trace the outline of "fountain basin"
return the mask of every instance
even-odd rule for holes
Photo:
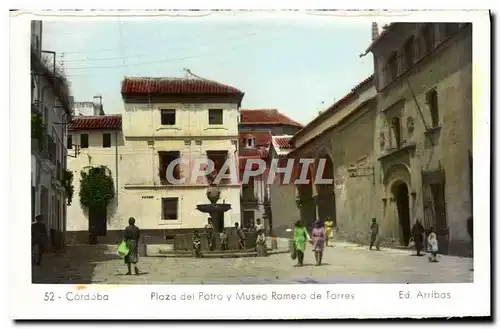
[[[231,209],[231,205],[229,204],[199,204],[201,205],[197,205],[197,209],[202,212],[205,213],[222,213],[226,212]]]

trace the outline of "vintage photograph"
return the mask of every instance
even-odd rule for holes
[[[473,74],[472,63],[474,23],[466,21],[407,22],[390,16],[373,16],[373,21],[332,17],[311,11],[297,21],[275,14],[206,15],[200,14],[134,19],[117,15],[97,18],[78,16],[31,20],[31,215],[32,284],[152,284],[376,284],[473,283]]]

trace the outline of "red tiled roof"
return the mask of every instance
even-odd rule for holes
[[[293,136],[292,141],[315,123],[319,122],[326,114],[331,112],[335,110],[351,99],[361,88],[369,84],[373,83],[374,74],[368,77],[351,89],[351,91],[324,111],[310,122],[298,132]]]
[[[272,141],[272,136],[270,132],[268,131],[253,131],[251,132],[244,132],[239,134],[239,138],[241,143],[242,143],[248,138],[254,138],[255,140],[255,146],[268,146]]]
[[[247,148],[246,148],[242,147],[239,150],[238,155],[239,157],[254,156],[259,157],[266,160],[269,154],[269,150],[268,147]]]
[[[286,149],[293,149],[293,147],[290,142],[292,138],[293,137],[276,137],[275,136],[274,141],[279,148]]]
[[[197,94],[228,95],[239,95],[243,97],[243,92],[233,87],[209,80],[201,79],[167,78],[137,77],[125,77],[122,82],[121,91],[122,95],[133,94]]]
[[[112,130],[121,130],[122,120],[121,115],[107,115],[103,116],[80,116],[74,117],[70,124],[68,126],[68,130],[96,130],[100,129],[105,130],[107,129]]]
[[[288,125],[298,127],[303,127],[303,125],[291,119],[285,115],[281,113],[276,109],[257,109],[249,110],[251,109],[240,110],[241,116],[241,124],[250,125]]]

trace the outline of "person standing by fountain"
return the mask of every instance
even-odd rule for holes
[[[259,257],[263,257],[267,256],[267,251],[266,238],[264,233],[264,229],[260,228],[257,232],[256,246],[257,256]]]
[[[201,252],[201,240],[199,234],[197,230],[194,230],[193,235],[193,245],[194,253],[196,258],[200,258],[202,257]]]
[[[212,219],[210,216],[208,219],[207,225],[205,227],[205,232],[208,244],[209,251],[214,249],[215,240],[214,233],[214,229]]]
[[[220,241],[221,247],[220,245],[221,251],[229,250],[228,249],[228,238],[227,233],[225,227],[220,234]]]
[[[258,218],[257,217],[255,227],[255,231],[258,232],[259,230],[263,230],[263,232],[265,232],[265,228],[263,224],[261,224],[261,220],[262,219]]]
[[[239,224],[240,223],[236,222],[235,225],[236,232],[238,237],[238,241],[239,249],[242,250],[246,250],[246,239],[245,235]]]

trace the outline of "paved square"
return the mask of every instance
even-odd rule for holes
[[[360,283],[448,283],[473,282],[473,259],[440,255],[438,263],[429,263],[426,256],[422,257],[411,256],[409,251],[387,249],[380,251],[369,251],[367,247],[339,243],[334,247],[326,248],[324,255],[324,264],[318,267],[314,265],[314,256],[311,250],[306,250],[305,267],[295,267],[288,253],[273,255],[263,258],[207,259],[152,257],[142,257],[138,266],[143,274],[139,276],[125,276],[126,267],[121,259],[109,252],[104,252],[97,247],[94,252],[86,252],[71,250],[61,256],[49,256],[41,268],[34,269],[34,282],[45,283],[87,284],[91,283],[108,284],[233,284],[286,283],[343,283],[347,284]]]

